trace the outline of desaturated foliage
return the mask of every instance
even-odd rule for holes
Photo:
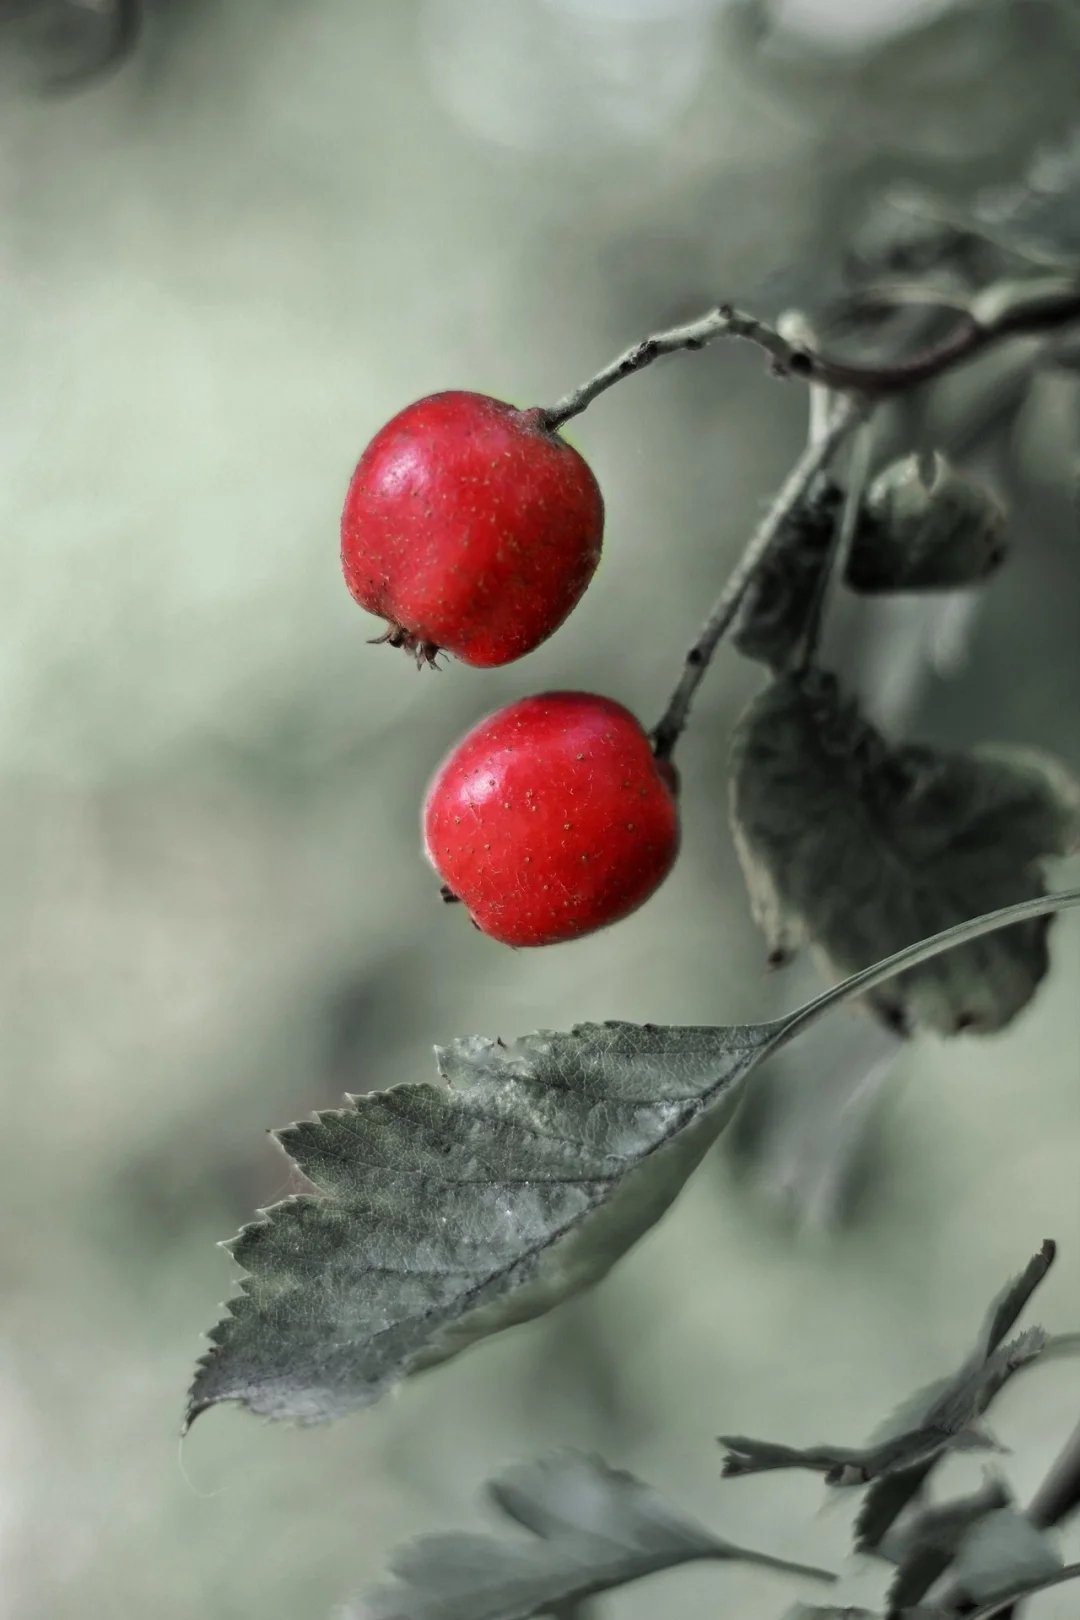
[[[949,290],[882,284],[823,322],[827,332],[870,311],[926,310],[933,318],[881,349],[841,357],[790,316],[782,329],[729,306],[639,342],[535,419],[553,433],[614,386],[666,356],[736,337],[759,345],[781,377],[804,378],[812,393],[808,445],[758,525],[692,647],[652,739],[656,759],[669,766],[705,672],[729,627],[738,650],[769,665],[771,680],[734,729],[730,774],[732,829],[752,903],[775,964],[809,941],[846,980],[835,992],[771,1025],[684,1029],[613,1023],[501,1042],[466,1037],[440,1054],[442,1087],[398,1086],[288,1128],[278,1139],[313,1190],[271,1207],[231,1245],[243,1279],[195,1374],[187,1421],[223,1401],[280,1419],[323,1420],[375,1402],[390,1386],[499,1330],[543,1314],[597,1281],[664,1213],[723,1128],[755,1067],[840,1000],[862,993],[893,1031],[996,1034],[1027,1006],[1048,970],[1045,862],[1080,847],[1080,788],[1062,763],[1029,749],[955,749],[886,740],[829,668],[822,648],[838,589],[860,598],[983,587],[1006,560],[1006,510],[992,490],[939,450],[909,444],[875,469],[871,436],[882,403],[933,383],[1014,335],[1055,340],[1080,320],[1080,275],[973,268]],[[947,1572],[966,1602],[992,1603],[1068,1575],[1043,1533],[990,1488],[939,1510],[917,1500],[944,1455],[998,1449],[982,1416],[1015,1375],[1064,1343],[1033,1327],[1009,1339],[1008,1329],[1055,1256],[1049,1243],[993,1306],[977,1347],[955,1376],[914,1397],[864,1445],[798,1446],[726,1435],[726,1476],[809,1468],[834,1486],[868,1488],[856,1526],[859,1547],[897,1559],[888,1612],[932,1599]],[[690,1559],[730,1555],[686,1527],[658,1540],[641,1524],[639,1485],[576,1456],[542,1466],[512,1512],[540,1539],[511,1545],[473,1536],[433,1537],[399,1555],[396,1584],[376,1591],[360,1612],[387,1620],[517,1619],[574,1606],[608,1588]],[[491,468],[456,489],[456,453],[438,465],[454,513],[461,494],[472,530]],[[481,565],[455,532],[447,536],[455,593]],[[986,211],[976,199],[970,228],[949,223],[933,263],[948,264]],[[589,1501],[600,1501],[603,1536],[569,1505],[591,1469]],[[407,630],[388,639],[431,647],[448,638],[394,610]],[[346,528],[350,556],[372,539],[366,511]],[[392,499],[415,494],[407,470],[393,472]],[[528,743],[515,731],[516,770],[528,769]],[[495,938],[514,939],[501,916]],[[512,883],[499,904],[521,899]]]
[[[272,1417],[324,1422],[371,1403],[402,1377],[440,1362],[482,1338],[548,1311],[600,1278],[661,1217],[728,1122],[751,1070],[839,1004],[965,946],[1080,900],[1075,892],[1011,906],[908,947],[773,1024],[698,1029],[614,1024],[526,1036],[511,1044],[473,1036],[439,1052],[441,1086],[403,1085],[355,1099],[352,1107],[287,1127],[277,1139],[318,1194],[292,1196],[243,1229],[230,1247],[245,1275],[198,1368],[189,1396],[187,1425],[214,1404],[231,1401]],[[969,1438],[971,1420],[1015,1369],[1042,1353],[1046,1345],[1037,1335],[986,1360],[930,1441],[921,1429],[860,1464],[866,1477],[912,1463]],[[817,1461],[843,1474],[848,1462],[829,1455]]]
[[[804,1450],[725,1436],[725,1473],[742,1474],[770,1467],[824,1469],[830,1485],[869,1486],[858,1522],[859,1545],[895,1567],[886,1596],[887,1620],[943,1620],[950,1614],[995,1604],[1080,1573],[1070,1569],[1042,1530],[1015,1510],[1002,1482],[989,1479],[980,1491],[909,1515],[885,1541],[886,1533],[948,1448],[964,1436],[974,1445],[973,1420],[983,1412],[1014,1370],[1036,1358],[1047,1336],[1032,1328],[1007,1345],[1004,1337],[1053,1263],[1056,1248],[1048,1241],[991,1306],[974,1350],[952,1378],[914,1396],[880,1427],[878,1441],[863,1451],[832,1447]],[[487,1492],[496,1507],[534,1535],[529,1539],[453,1534],[421,1538],[398,1551],[391,1565],[397,1582],[375,1589],[347,1612],[357,1620],[526,1620],[535,1614],[559,1612],[601,1592],[694,1560],[740,1560],[798,1577],[835,1581],[835,1575],[734,1546],[674,1512],[639,1481],[593,1458],[566,1451],[523,1465],[489,1482]],[[918,1607],[948,1567],[954,1584],[950,1597]],[[798,1615],[871,1615],[873,1610],[799,1605]]]
[[[840,974],[862,968],[987,906],[1004,905],[1045,892],[1041,865],[1047,857],[1068,855],[1080,842],[1080,788],[1057,761],[1024,751],[946,751],[912,743],[892,748],[827,673],[781,677],[755,700],[736,728],[733,744],[731,802],[734,834],[759,923],[776,958],[783,961],[806,938],[816,945]],[[1001,1029],[1026,1005],[1048,968],[1045,919],[916,969],[873,995],[874,1005],[890,1024],[903,1030],[923,1025],[944,1034]]]
[[[398,1582],[370,1592],[349,1614],[356,1620],[523,1620],[540,1613],[570,1613],[570,1606],[636,1579],[694,1561],[735,1561],[795,1576],[828,1581],[830,1573],[736,1546],[676,1512],[632,1475],[611,1469],[599,1458],[563,1451],[517,1467],[489,1482],[486,1493],[502,1514],[533,1535],[528,1539],[458,1534],[433,1536],[411,1543],[397,1554],[392,1568]]]
[[[959,1385],[917,1400],[883,1438],[859,1445],[884,1384],[922,1381],[958,1291],[1073,1218],[1075,933],[1037,909],[1075,835],[1077,361],[1075,327],[1060,314],[1077,277],[1079,12],[1063,0],[851,7],[824,0],[317,0],[220,7],[198,0],[0,0],[0,448],[4,921],[0,989],[14,1237],[5,1245],[0,1532],[5,1604],[25,1616],[323,1614],[421,1522],[457,1523],[464,1483],[567,1440],[577,1447],[494,1479],[499,1535],[425,1540],[360,1612],[405,1619],[655,1612],[651,1572],[693,1560],[671,1587],[681,1613],[775,1614],[784,1592],[753,1565],[840,1566],[837,1523],[798,1515],[806,1473],[723,1485],[702,1424],[784,1435],[743,1445],[743,1463],[807,1461],[861,1495],[858,1545],[881,1552],[879,1597],[804,1583],[802,1613],[961,1615],[1070,1575],[1051,1532],[1077,1502],[1075,1458],[1030,1502],[1004,1485],[983,1407],[992,1397],[1054,1446],[1064,1385],[1039,1370],[1063,1338],[999,1324]],[[693,318],[722,298],[760,317],[778,382],[752,351],[671,357],[570,425],[609,505],[604,564],[572,618],[518,670],[415,672],[372,648],[336,573],[335,528],[351,465],[380,420],[430,390],[462,386],[544,408],[634,338]],[[417,812],[427,771],[482,712],[569,681],[655,719],[702,614],[764,513],[767,540],[726,628],[681,678],[683,852],[644,914],[564,950],[502,953],[447,908],[418,856]],[[199,1367],[191,1410],[223,1402],[302,1421],[354,1412],[409,1379],[400,1399],[334,1431],[208,1419],[174,1470],[171,1435],[198,1328],[222,1289],[211,1241],[268,1205],[231,1246],[243,1276]],[[1036,897],[1020,921],[866,982],[853,1001],[846,1058],[822,1006],[775,1018],[831,977],[1021,895]],[[835,428],[858,383],[813,384],[811,434],[837,433],[818,473],[776,507],[805,426],[808,353],[845,367],[925,366],[923,384],[870,391],[865,422]],[[762,1211],[760,1191],[783,1186],[791,1216],[862,1224],[856,1243],[796,1246]],[[658,1222],[747,1097],[756,1109],[739,1188],[715,1154],[670,1220]],[[393,1084],[455,1030],[553,1030],[514,1041],[450,1040],[433,1085]],[[723,804],[749,728],[737,837],[769,943],[755,931]],[[780,987],[764,977],[766,951],[808,945]],[[591,1456],[594,1448],[664,1482],[663,1498]],[[821,1424],[805,1412],[804,1363],[820,1368]],[[261,1129],[285,1118],[284,1159],[257,1150]],[[762,1062],[782,1048],[800,1113]],[[935,1498],[942,1459],[967,1494]],[[492,1338],[428,1380],[411,1375]],[[1001,1037],[924,1042],[924,1029]],[[1014,343],[1001,316],[1028,302]]]

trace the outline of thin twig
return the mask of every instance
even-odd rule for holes
[[[843,503],[815,593],[805,631],[800,667],[806,669],[812,665],[827,617],[829,605],[836,587],[844,578],[855,537],[861,505],[869,471],[870,451],[870,431],[864,426],[862,432],[857,435],[848,474],[848,481]]]
[[[686,654],[682,673],[663,715],[653,733],[654,750],[658,759],[669,759],[686,724],[694,696],[719,643],[733,619],[748,586],[792,511],[800,504],[818,473],[825,467],[836,450],[868,413],[867,402],[852,398],[846,400],[834,416],[825,437],[808,444],[749,541],[695,642]]]
[[[966,309],[957,310],[957,327],[944,340],[911,357],[888,364],[845,363],[788,340],[774,327],[725,303],[696,320],[643,339],[542,413],[547,426],[554,430],[585,410],[598,396],[623,379],[642,370],[662,356],[681,351],[698,351],[722,337],[748,340],[767,352],[777,376],[794,376],[841,391],[880,396],[904,391],[974,358],[991,345],[1007,337],[1036,334],[1080,320],[1080,286],[1071,278],[1049,277],[1016,284],[996,284],[975,295]]]
[[[838,447],[868,415],[874,401],[926,381],[969,360],[1001,338],[1054,330],[1080,320],[1080,286],[1073,278],[1050,277],[1018,283],[998,282],[978,292],[958,315],[956,329],[941,342],[912,357],[886,365],[862,365],[833,360],[774,327],[724,303],[697,320],[645,338],[542,413],[546,426],[553,431],[581,413],[604,391],[670,353],[700,350],[723,336],[751,341],[767,353],[778,376],[802,376],[810,385],[844,396],[827,425],[820,410],[814,417],[810,441],[752,537],[686,658],[681,677],[653,735],[656,758],[669,759],[686,722],[697,688],[756,571],[767,556],[785,522]]]
[[[1037,1527],[1044,1528],[1056,1526],[1080,1507],[1080,1425],[1078,1425],[1035,1494],[1026,1514]]]
[[[808,441],[815,444],[827,434],[834,409],[839,402],[833,391],[822,383],[811,381],[809,385],[809,410]],[[780,336],[800,350],[815,351],[818,345],[818,335],[805,313],[799,310],[789,310],[777,318],[776,327]]]
[[[811,383],[809,390],[810,398],[809,407],[808,442],[815,444],[819,442],[827,435],[837,402],[837,397],[832,390],[821,384]]]
[[[644,369],[662,356],[682,351],[698,351],[720,338],[741,338],[754,343],[770,354],[777,375],[808,374],[813,364],[810,355],[800,346],[789,342],[775,328],[726,304],[722,304],[696,320],[641,340],[598,372],[593,378],[565,395],[543,414],[547,427],[554,429],[580,414],[602,393],[627,377]]]

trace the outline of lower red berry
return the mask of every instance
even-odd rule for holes
[[[385,640],[431,661],[441,648],[473,666],[499,666],[529,653],[561,624],[587,587],[600,557],[604,517],[602,496],[587,462],[546,424],[541,410],[522,411],[485,395],[455,390],[430,396],[407,407],[382,428],[364,452],[353,474],[342,515],[341,556],[347,587],[360,605],[388,620]]]
[[[655,761],[647,735],[631,712],[609,699],[588,693],[556,692],[527,698],[489,716],[465,736],[440,767],[428,790],[422,818],[427,855],[452,896],[460,899],[481,931],[511,946],[539,946],[577,938],[621,919],[648,899],[671,870],[679,848],[679,823],[673,767]]]

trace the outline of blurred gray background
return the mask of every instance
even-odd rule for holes
[[[219,1409],[177,1450],[183,1390],[231,1273],[215,1242],[291,1186],[288,1166],[262,1133],[357,1090],[432,1075],[431,1044],[470,1031],[505,1035],[599,1017],[711,1023],[774,1014],[820,985],[810,964],[768,978],[726,828],[726,736],[761,674],[723,650],[682,748],[686,845],[676,873],[647,908],[608,934],[537,953],[507,953],[442,905],[418,852],[418,806],[427,777],[452,738],[489,708],[547,685],[596,687],[655,720],[697,621],[804,436],[806,396],[767,377],[757,353],[728,347],[669,361],[605,397],[572,429],[608,499],[608,549],[597,581],[566,627],[524,664],[419,674],[384,648],[340,582],[336,523],[352,462],[380,422],[413,397],[450,385],[546,404],[640,334],[730,297],[763,314],[825,305],[886,184],[917,181],[953,198],[1015,174],[1077,115],[1080,37],[1074,5],[993,0],[952,8],[903,0],[804,0],[770,7],[691,0],[161,0],[127,60],[60,93],[51,81],[94,63],[116,19],[108,4],[0,4],[0,825],[4,1193],[0,1375],[0,1613],[6,1619],[318,1620],[369,1580],[404,1536],[477,1521],[476,1488],[491,1469],[557,1442],[596,1447],[735,1539],[822,1563],[843,1557],[851,1510],[802,1475],[720,1483],[716,1431],[854,1442],[902,1396],[959,1357],[989,1296],[1047,1235],[1064,1245],[1035,1315],[1052,1328],[1080,1326],[1080,916],[1055,925],[1053,976],[1006,1036],[892,1047],[855,1014],[805,1045],[660,1226],[593,1296],[485,1345],[335,1429],[292,1430]],[[932,740],[1033,742],[1080,766],[1080,604],[1074,490],[1080,419],[1077,373],[1042,377],[1022,409],[992,410],[968,456],[1014,504],[1014,557],[977,603],[898,603],[847,617],[832,648],[881,719]],[[1021,1496],[1033,1488],[1077,1414],[1076,1372],[1065,1363],[1017,1385],[993,1417]],[[791,1593],[750,1573],[706,1570],[666,1576],[661,1601],[682,1616],[779,1614]],[[954,379],[908,427],[920,439],[961,442],[1015,353]],[[644,1584],[613,1600],[618,1614],[652,1615],[660,1588]],[[1074,1613],[1066,1587],[1032,1614]]]

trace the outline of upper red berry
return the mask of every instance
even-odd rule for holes
[[[537,946],[576,938],[622,918],[647,900],[671,870],[679,847],[679,826],[673,767],[656,763],[646,734],[631,712],[607,698],[585,693],[557,692],[527,698],[491,715],[468,733],[443,763],[427,792],[423,821],[426,853],[454,896],[464,902],[477,925],[493,938],[513,946]]]
[[[442,648],[473,666],[499,666],[529,653],[561,624],[587,587],[600,557],[604,504],[594,476],[582,457],[545,424],[540,410],[523,411],[484,395],[458,391],[435,394],[408,406],[381,429],[363,453],[352,478],[342,516],[342,562],[348,589],[360,604],[389,621],[388,640],[429,658]]]

